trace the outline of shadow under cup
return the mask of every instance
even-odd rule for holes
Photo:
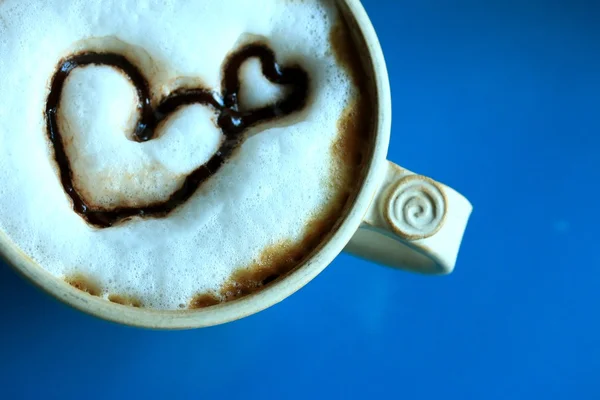
[[[339,65],[346,70],[359,92],[338,123],[338,138],[331,150],[350,172],[336,184],[344,188],[325,210],[307,224],[308,231],[301,243],[264,251],[262,263],[237,270],[220,292],[220,299],[209,293],[201,293],[192,299],[187,310],[160,310],[145,308],[125,296],[115,296],[107,300],[97,296],[100,292],[82,278],[60,279],[47,272],[16,246],[4,233],[0,231],[0,256],[25,278],[63,302],[80,310],[104,319],[129,325],[160,329],[182,329],[215,325],[244,317],[264,309],[284,299],[305,285],[326,267],[342,250],[357,229],[375,191],[376,183],[374,177],[376,171],[385,158],[389,136],[381,117],[383,111],[381,89],[382,85],[387,85],[387,74],[376,35],[359,0],[338,1],[338,8],[342,17],[330,33],[330,40]]]

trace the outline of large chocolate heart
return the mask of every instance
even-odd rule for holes
[[[265,44],[255,43],[243,47],[230,55],[223,65],[221,95],[202,87],[176,89],[164,98],[157,106],[153,108],[148,81],[140,69],[124,56],[114,53],[85,52],[73,55],[61,61],[53,77],[46,105],[47,132],[59,170],[62,186],[72,202],[73,210],[91,225],[100,228],[110,227],[133,217],[164,217],[188,200],[204,182],[217,172],[243,140],[245,131],[252,126],[291,114],[302,109],[307,102],[309,81],[307,73],[299,66],[280,67],[276,62],[274,53]],[[90,206],[76,188],[73,181],[73,171],[60,130],[59,117],[61,97],[66,80],[73,70],[90,65],[107,66],[121,70],[137,90],[139,118],[136,123],[132,137],[139,142],[149,141],[156,137],[157,126],[181,107],[196,104],[210,106],[218,112],[217,124],[225,138],[220,147],[207,162],[188,174],[182,184],[165,201],[148,204],[138,207],[127,207],[101,208]],[[272,104],[253,110],[241,110],[238,98],[240,87],[239,73],[243,63],[252,58],[259,58],[263,74],[272,84],[285,85],[291,88],[284,98]]]

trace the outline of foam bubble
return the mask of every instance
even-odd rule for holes
[[[237,269],[264,261],[264,249],[278,249],[276,243],[299,243],[305,238],[307,223],[343,189],[331,185],[334,159],[331,149],[338,137],[337,123],[356,91],[348,74],[337,63],[328,38],[337,16],[333,0],[264,0],[259,7],[251,0],[129,1],[97,0],[4,0],[0,2],[0,193],[0,227],[18,246],[51,273],[59,277],[85,276],[98,283],[102,296],[118,303],[174,310],[182,304],[200,306],[211,303],[197,293],[217,293]],[[188,201],[165,219],[135,219],[108,229],[94,229],[73,211],[54,166],[43,113],[51,77],[59,61],[74,51],[106,49],[126,52],[142,66],[157,99],[184,82],[200,82],[205,87],[219,92],[223,60],[249,35],[266,38],[281,65],[300,64],[311,77],[311,99],[305,111],[284,123],[255,127],[234,157]],[[128,134],[137,115],[135,90],[126,77],[110,67],[91,66],[74,71],[67,80],[60,107],[76,186],[102,206],[133,205],[163,198],[176,188],[185,174],[205,162],[218,147],[222,137],[214,122],[215,113],[207,107],[193,106],[181,109],[160,128],[160,137],[144,143],[133,142]],[[243,67],[241,96],[244,107],[258,107],[279,98],[286,91],[262,79],[258,62],[250,61]]]

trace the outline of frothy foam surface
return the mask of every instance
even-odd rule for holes
[[[255,1],[229,0],[218,1],[6,0],[0,2],[0,123],[0,228],[26,253],[56,277],[85,276],[103,296],[118,303],[168,309],[187,306],[197,293],[218,293],[237,270],[274,260],[273,249],[290,252],[290,243],[303,243],[312,222],[350,189],[336,182],[348,182],[340,155],[331,149],[339,148],[339,122],[358,94],[350,76],[338,63],[330,42],[330,32],[339,19],[333,1],[266,0],[258,8]],[[300,64],[310,76],[310,100],[304,111],[286,119],[253,127],[235,155],[183,205],[165,218],[135,219],[107,229],[92,228],[74,211],[62,187],[52,155],[43,112],[51,79],[60,60],[78,50],[117,50],[135,59],[148,77],[153,95],[158,98],[179,86],[201,82],[204,87],[219,91],[226,56],[253,37],[265,40],[282,66]],[[65,118],[61,126],[77,189],[101,206],[134,205],[164,198],[177,187],[185,175],[205,162],[216,151],[224,137],[215,124],[215,110],[198,104],[180,109],[160,127],[158,138],[141,144],[128,137],[137,115],[135,89],[124,75],[109,66],[90,66],[73,71],[65,83],[60,109]],[[260,107],[284,96],[286,89],[267,82],[256,59],[242,66],[240,104],[249,108]],[[204,297],[195,305],[212,303]]]
[[[166,121],[159,131],[161,135],[156,139],[141,143],[133,141],[130,136],[139,113],[136,107],[138,99],[134,88],[126,77],[111,67],[90,67],[76,69],[69,76],[63,89],[60,121],[61,130],[73,171],[75,185],[80,193],[92,203],[101,207],[129,206],[133,207],[157,201],[164,201],[182,182],[185,175],[207,162],[217,150],[223,139],[221,132],[214,123],[215,111],[205,106],[193,105],[180,109]]]

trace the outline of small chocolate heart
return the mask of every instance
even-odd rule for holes
[[[61,61],[53,77],[46,105],[47,133],[53,149],[63,188],[71,200],[74,211],[90,224],[99,228],[110,227],[136,216],[145,217],[163,217],[187,201],[198,189],[205,182],[218,171],[244,139],[244,133],[249,127],[292,114],[305,106],[308,96],[309,79],[305,70],[297,66],[283,68],[277,64],[273,51],[264,44],[254,43],[245,46],[231,54],[224,63],[221,96],[203,87],[176,89],[168,95],[154,108],[152,104],[148,81],[139,68],[122,55],[114,53],[85,52],[73,55]],[[90,65],[109,66],[123,72],[137,90],[139,118],[135,125],[132,138],[141,143],[155,138],[157,127],[181,107],[197,104],[211,107],[218,112],[217,123],[225,138],[220,147],[207,162],[188,174],[180,187],[173,192],[166,201],[148,204],[138,207],[121,207],[105,208],[91,207],[77,190],[73,182],[73,172],[70,160],[67,154],[58,123],[61,97],[66,80],[73,70]],[[239,75],[242,65],[252,57],[260,60],[263,75],[273,84],[289,86],[291,90],[284,98],[272,104],[252,110],[241,110],[238,97],[241,85]]]

